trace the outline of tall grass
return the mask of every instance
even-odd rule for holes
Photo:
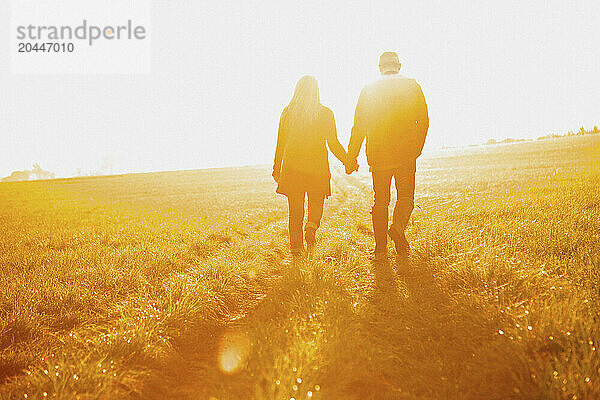
[[[151,174],[75,180],[1,184],[0,193],[0,398],[111,399],[115,398],[288,399],[422,399],[591,399],[600,398],[600,313],[600,211],[598,138],[579,137],[433,155],[420,160],[415,211],[407,234],[413,248],[409,259],[373,264],[368,253],[373,244],[370,217],[371,190],[368,175],[334,174],[334,195],[328,202],[313,257],[293,265],[288,260],[285,200],[274,195],[266,168]]]

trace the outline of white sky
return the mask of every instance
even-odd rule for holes
[[[34,162],[61,175],[72,175],[77,167],[85,171],[98,170],[104,157],[113,159],[115,171],[144,171],[272,163],[279,114],[291,96],[295,83],[304,74],[313,74],[320,83],[322,102],[334,111],[342,144],[347,145],[356,100],[363,85],[378,77],[378,55],[385,50],[397,51],[403,64],[402,72],[419,80],[428,102],[431,121],[427,147],[479,144],[490,138],[520,137],[528,138],[600,124],[600,3],[596,0],[571,2],[559,1],[322,1],[241,1],[153,0],[152,23],[147,32],[152,41],[152,73],[148,75],[11,75],[8,36],[14,34],[4,28],[0,43],[0,177],[14,170],[30,168]],[[0,2],[0,25],[9,26],[8,2]]]

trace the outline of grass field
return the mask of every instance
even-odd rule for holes
[[[160,173],[0,184],[0,398],[166,399],[600,399],[600,134],[429,154],[419,159],[415,209],[407,234],[413,249],[408,263],[372,264],[368,254],[373,245],[369,211],[373,194],[366,168],[349,177],[337,170],[333,178],[333,196],[327,200],[314,258],[296,267],[289,265],[286,198],[276,195],[268,167]]]

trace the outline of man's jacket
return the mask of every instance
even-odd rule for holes
[[[366,136],[366,150],[367,160],[371,170],[383,170],[414,165],[416,159],[421,153],[429,125],[427,105],[420,86],[414,79],[410,79],[398,74],[384,76],[377,81],[365,87],[361,92],[355,112],[355,119],[348,150],[349,157],[356,158]]]

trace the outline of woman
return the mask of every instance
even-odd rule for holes
[[[322,216],[324,199],[331,195],[327,144],[331,151],[342,163],[346,163],[347,153],[338,141],[333,112],[320,103],[317,80],[311,76],[304,76],[298,82],[289,105],[283,110],[280,120],[273,170],[273,177],[278,184],[276,192],[287,196],[289,207],[289,225],[290,247],[293,256],[300,256],[304,250],[303,239],[303,228],[305,196],[308,196],[308,218],[305,228],[305,238],[309,250],[315,243],[315,234]]]

